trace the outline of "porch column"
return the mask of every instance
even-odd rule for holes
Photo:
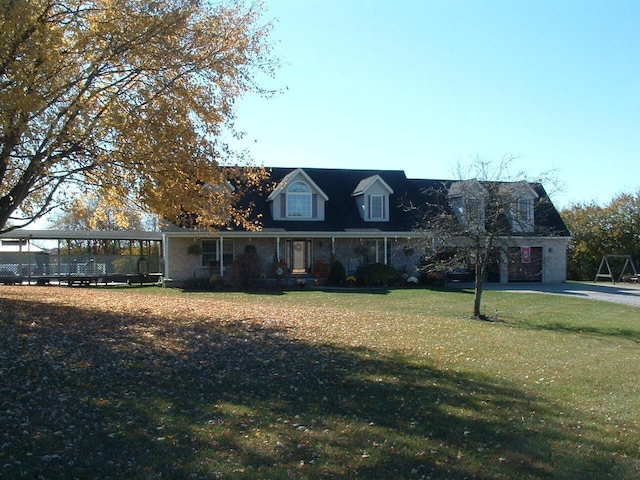
[[[224,273],[224,254],[223,256],[224,248],[224,240],[222,236],[221,235],[219,242],[219,264],[220,268],[219,271],[219,275],[222,277]]]
[[[280,238],[278,235],[276,238],[276,256],[277,262],[279,265],[280,259]]]
[[[163,249],[162,247],[163,270],[163,279],[171,279],[170,272],[170,267],[171,265],[169,261],[169,237],[165,234],[163,234],[162,243]]]
[[[31,235],[29,239],[25,240],[27,241],[27,258],[28,278],[28,283],[31,284],[31,278],[33,267],[32,269],[31,256],[31,239],[30,241]]]
[[[388,254],[387,250],[388,244],[388,238],[386,235],[384,238],[384,264],[387,265],[388,263]]]
[[[62,272],[61,271],[61,241],[59,238],[57,241],[57,270],[56,274],[60,277]]]
[[[68,269],[67,275],[70,279],[71,275],[71,240],[67,238],[67,254],[68,252],[67,259],[67,271]]]
[[[18,242],[18,261],[19,263],[17,268],[17,272],[16,272],[18,276],[22,276],[23,274],[23,262],[22,247],[23,239],[19,237]]]

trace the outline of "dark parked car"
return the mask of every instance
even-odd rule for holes
[[[470,282],[474,280],[475,276],[473,271],[469,269],[463,268],[454,268],[449,275],[449,280],[452,282]]]

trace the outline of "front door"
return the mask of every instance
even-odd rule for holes
[[[307,269],[307,263],[306,240],[293,240],[292,243],[292,273],[297,274],[306,273]]]

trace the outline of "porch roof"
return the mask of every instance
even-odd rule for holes
[[[67,240],[116,240],[147,241],[162,241],[162,232],[138,231],[96,231],[74,230],[37,230],[16,229],[0,234],[0,238],[7,239]]]

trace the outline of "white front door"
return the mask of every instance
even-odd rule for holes
[[[292,273],[306,273],[307,269],[306,260],[307,257],[306,252],[306,240],[294,240],[292,243]]]

